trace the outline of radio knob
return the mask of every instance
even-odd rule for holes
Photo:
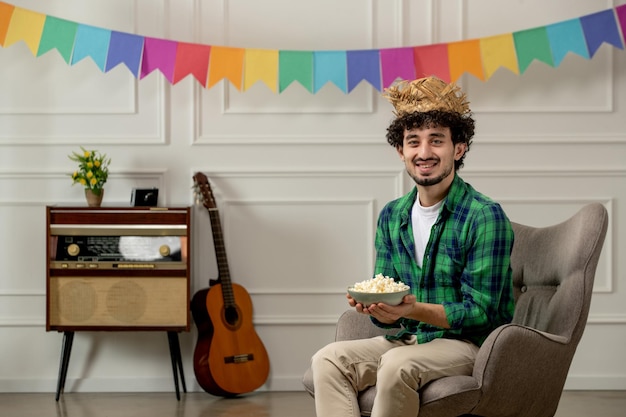
[[[67,247],[67,251],[70,256],[76,256],[78,255],[80,251],[80,247],[76,244],[72,243]]]
[[[170,248],[169,246],[164,244],[165,245],[161,245],[159,249],[159,252],[161,256],[165,257],[170,255]]]

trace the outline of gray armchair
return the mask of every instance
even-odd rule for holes
[[[493,331],[480,348],[472,375],[440,378],[424,386],[420,393],[420,417],[451,417],[467,415],[490,417],[533,417],[554,416],[574,354],[583,333],[588,316],[595,273],[608,225],[608,214],[604,206],[594,203],[586,206],[565,222],[545,228],[536,228],[513,223],[515,238],[511,262],[512,266],[516,306],[513,322],[502,326]],[[336,340],[355,339],[385,333],[371,323],[368,316],[349,310],[341,316],[337,325]],[[372,387],[359,394],[360,410],[365,417],[370,415],[376,388]],[[304,374],[303,382],[306,390],[314,396],[311,369]]]

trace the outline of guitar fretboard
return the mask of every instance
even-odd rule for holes
[[[235,305],[235,301],[234,297],[226,252],[219,213],[219,212],[216,208],[208,209],[210,217],[215,249],[215,253],[217,262],[219,278],[221,283],[225,307],[231,307]]]

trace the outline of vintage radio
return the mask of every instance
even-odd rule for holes
[[[69,331],[80,330],[151,330],[188,331],[190,326],[189,308],[190,250],[190,208],[122,207],[105,208],[48,206],[47,211],[47,250],[48,262],[47,277],[46,324],[47,330]]]

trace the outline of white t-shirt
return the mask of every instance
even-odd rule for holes
[[[430,207],[424,207],[420,204],[418,195],[412,208],[412,224],[415,246],[415,258],[419,267],[422,267],[425,250],[429,240],[431,229],[437,219],[443,200]]]

